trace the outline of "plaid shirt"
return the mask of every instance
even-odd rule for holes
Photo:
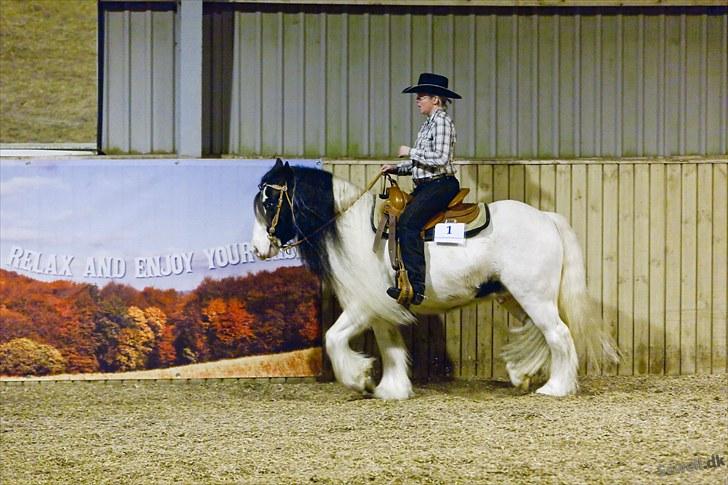
[[[421,126],[414,147],[410,149],[410,159],[397,165],[397,175],[412,175],[413,180],[417,181],[440,175],[454,175],[455,171],[452,163],[456,134],[453,123],[444,110],[436,109]]]

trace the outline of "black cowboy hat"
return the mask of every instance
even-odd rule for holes
[[[417,84],[406,88],[401,92],[406,93],[424,93],[432,95],[448,97],[454,99],[461,99],[460,95],[448,89],[448,78],[444,76],[432,73],[421,73]]]

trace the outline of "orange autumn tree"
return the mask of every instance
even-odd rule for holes
[[[253,336],[252,325],[256,319],[247,310],[245,304],[236,298],[225,300],[221,298],[213,298],[202,312],[208,324],[208,339],[212,357],[216,359],[238,357],[249,352],[248,348]]]
[[[163,330],[158,346],[152,356],[152,360],[151,365],[155,368],[160,368],[173,366],[175,364],[177,355],[174,343],[176,338],[175,331],[175,327],[172,325],[166,325]]]
[[[184,365],[208,361],[210,353],[207,344],[207,328],[208,324],[202,312],[203,305],[195,291],[191,293],[182,297],[178,309],[171,316],[174,328],[174,337],[173,344],[175,351],[177,365]]]
[[[94,325],[93,316],[96,310],[94,299],[95,287],[88,285],[79,286],[75,284],[70,288],[64,288],[69,282],[52,282],[51,287],[57,286],[59,291],[67,295],[62,299],[57,299],[53,304],[59,321],[54,325],[54,338],[48,342],[56,346],[63,354],[67,362],[67,372],[92,372],[98,370],[98,364],[95,357],[96,343],[94,339]]]
[[[42,282],[11,272],[0,269],[0,344],[19,338],[27,338],[39,343],[50,345],[61,353],[65,361],[65,371],[72,373],[97,371],[99,367],[96,357],[97,342],[94,337],[94,326],[93,315],[97,312],[96,287],[92,285],[75,283],[66,281]]]
[[[296,309],[296,322],[299,326],[298,331],[300,335],[306,342],[310,342],[312,344],[316,343],[320,336],[320,328],[318,310],[317,306],[314,301],[308,300],[298,305]]]
[[[0,304],[0,340],[7,341],[17,338],[33,336],[33,332],[34,328],[31,320],[26,314],[15,311],[9,308],[4,304]]]

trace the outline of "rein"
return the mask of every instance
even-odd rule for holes
[[[279,247],[280,250],[286,250],[298,246],[302,244],[337,220],[341,216],[357,203],[376,183],[382,175],[381,171],[370,181],[366,187],[358,197],[346,207],[337,212],[327,221],[310,234],[292,243],[285,244]],[[276,245],[275,229],[280,219],[280,214],[283,202],[284,194],[290,208],[294,226],[297,227],[295,215],[293,208],[292,198],[289,194],[287,182],[282,185],[265,184],[265,187],[269,187],[280,192],[276,209],[271,225],[268,229],[268,238],[271,243]]]

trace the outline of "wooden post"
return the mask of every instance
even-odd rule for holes
[[[202,21],[202,0],[179,0],[178,17],[179,32],[178,36],[178,60],[177,81],[179,88],[177,92],[177,116],[176,143],[178,156],[200,157],[202,153]]]

